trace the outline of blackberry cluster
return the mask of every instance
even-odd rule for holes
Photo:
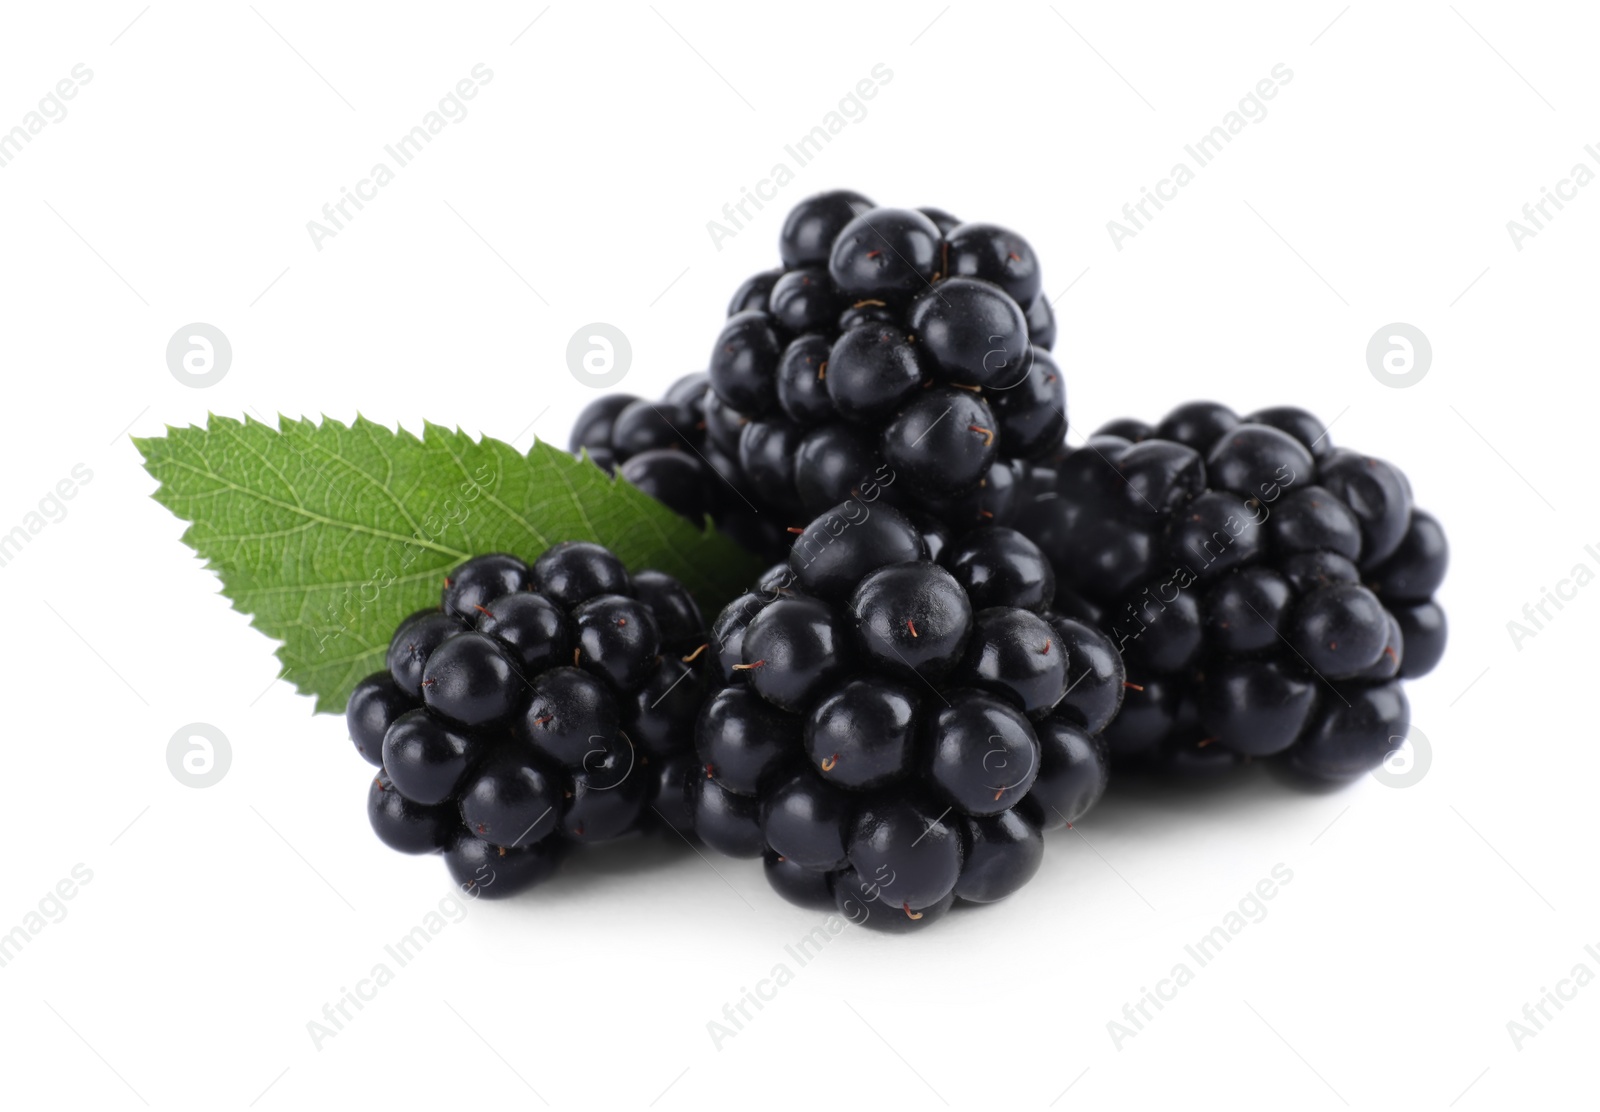
[[[1124,708],[1105,734],[1114,761],[1187,773],[1226,768],[1252,758],[1276,757],[1304,777],[1337,781],[1361,775],[1379,765],[1407,733],[1410,707],[1400,681],[1429,673],[1441,657],[1447,637],[1444,613],[1432,598],[1446,571],[1449,550],[1438,520],[1414,506],[1409,482],[1400,470],[1385,461],[1333,446],[1322,423],[1304,410],[1280,406],[1241,416],[1215,402],[1180,405],[1155,426],[1128,419],[1108,424],[1058,462],[1055,490],[1026,506],[1017,526],[1047,554],[1057,575],[1058,607],[1109,633],[1125,660],[1131,687]]]
[[[1057,450],[1066,430],[1063,375],[1049,354],[1056,328],[1034,251],[1020,235],[993,224],[963,223],[941,211],[877,207],[858,193],[838,191],[809,197],[789,212],[780,235],[780,267],[751,276],[733,296],[727,321],[712,349],[704,411],[708,443],[737,464],[751,486],[779,511],[815,515],[855,495],[869,482],[891,487],[890,500],[965,525],[989,521],[1009,510],[1030,462]]]
[[[627,394],[607,394],[582,409],[569,437],[569,452],[584,453],[606,472],[617,474],[699,526],[710,515],[719,529],[752,551],[774,557],[787,544],[778,515],[760,512],[767,507],[759,492],[750,489],[736,457],[708,441],[706,413],[710,375],[700,372],[681,376],[658,401]]]
[[[412,614],[398,627],[387,652],[387,668],[358,683],[346,707],[349,733],[360,755],[380,769],[368,793],[368,815],[378,838],[399,852],[421,854],[442,851],[450,874],[470,896],[507,897],[551,877],[570,847],[614,839],[641,829],[652,815],[680,829],[689,826],[682,788],[694,766],[692,729],[707,687],[704,623],[693,597],[674,578],[650,569],[631,576],[614,554],[594,543],[570,542],[553,546],[530,565],[507,553],[477,556],[458,566],[445,581],[440,606]]]
[[[907,515],[883,501],[845,500],[799,531],[787,561],[768,570],[753,590],[730,603],[713,623],[714,666],[722,684],[709,695],[694,732],[702,773],[688,787],[696,830],[703,842],[732,857],[762,857],[770,885],[796,904],[838,909],[856,923],[888,931],[913,931],[940,919],[956,901],[993,902],[1015,892],[1037,872],[1043,853],[1042,832],[1075,821],[1100,798],[1109,764],[1100,734],[1123,699],[1123,666],[1109,638],[1089,624],[1052,612],[1055,576],[1043,553],[1023,535],[1001,525],[973,528],[932,559],[926,540]]]

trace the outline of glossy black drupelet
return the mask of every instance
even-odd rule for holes
[[[1423,675],[1437,664],[1446,638],[1443,613],[1432,600],[1448,564],[1448,546],[1437,519],[1412,507],[1410,484],[1392,464],[1332,446],[1322,423],[1303,410],[1279,406],[1242,417],[1214,402],[1180,405],[1154,427],[1128,419],[1105,426],[1058,462],[1054,488],[1021,510],[1015,527],[1036,542],[1055,566],[1058,606],[1103,628],[1118,648],[1130,683],[1125,707],[1104,734],[1116,762],[1199,776],[1253,758],[1276,757],[1308,777],[1339,781],[1371,770],[1406,736],[1409,710],[1396,679]]]
[[[614,554],[599,545],[573,542],[553,546],[530,564],[506,553],[470,559],[446,577],[440,609],[418,612],[401,623],[387,652],[388,669],[358,683],[347,705],[347,721],[358,752],[381,767],[369,790],[368,816],[381,841],[407,854],[443,851],[449,870],[468,896],[505,897],[550,877],[571,845],[617,838],[660,822],[686,834],[690,823],[687,794],[694,755],[694,728],[708,683],[705,624],[691,595],[672,577],[648,569],[631,576]]]

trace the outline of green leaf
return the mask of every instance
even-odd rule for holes
[[[280,418],[279,428],[212,415],[206,427],[169,428],[165,437],[134,438],[148,470],[161,484],[152,497],[190,524],[183,538],[222,580],[223,594],[263,632],[278,641],[284,679],[316,698],[318,710],[340,711],[357,680],[382,667],[387,643],[402,617],[437,603],[446,572],[470,556],[502,550],[530,559],[563,540],[590,540],[608,546],[633,570],[654,567],[680,579],[710,616],[754,578],[760,567],[750,553],[710,529],[699,529],[645,493],[558,449],[538,442],[526,456],[502,442],[426,424],[422,438],[359,418],[351,425]]]

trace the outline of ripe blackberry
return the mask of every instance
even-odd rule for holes
[[[1195,776],[1226,769],[1246,759],[1274,757],[1308,777],[1339,781],[1378,765],[1406,733],[1409,710],[1397,679],[1421,676],[1437,664],[1446,640],[1443,613],[1432,600],[1448,564],[1448,547],[1437,519],[1412,507],[1410,484],[1392,464],[1332,446],[1324,426],[1306,411],[1283,406],[1243,416],[1215,402],[1180,405],[1154,426],[1128,419],[1106,425],[1055,465],[1055,486],[1025,507],[1014,525],[1039,545],[1054,566],[1059,596],[1110,636],[1121,656],[1129,684],[1125,704],[1104,735],[1115,761]]]
[[[443,852],[451,874],[469,896],[505,897],[550,877],[570,845],[613,839],[661,822],[683,832],[690,824],[687,777],[698,765],[694,734],[708,680],[707,640],[698,606],[676,579],[649,569],[631,576],[615,556],[597,544],[570,543],[553,546],[530,564],[498,553],[470,559],[446,577],[439,609],[417,613],[403,621],[388,651],[389,668],[358,683],[347,705],[347,721],[358,752],[382,765],[367,794],[369,818],[381,841],[405,853]]]
[[[1057,330],[1033,250],[1021,236],[993,224],[961,223],[944,211],[880,208],[857,193],[838,190],[804,199],[789,213],[780,235],[780,267],[750,276],[735,292],[705,372],[680,377],[659,401],[621,394],[598,398],[581,412],[568,445],[699,525],[710,514],[721,531],[763,556],[777,557],[788,547],[783,527],[850,497],[887,499],[963,530],[978,522],[1005,523],[1018,504],[1015,462],[1052,458],[1061,451],[1066,427],[1064,378],[1049,354]]]
[[[1038,868],[1044,829],[1076,820],[1094,804],[1106,785],[1107,754],[1098,734],[1115,715],[1124,688],[1120,661],[1108,638],[1089,626],[1051,611],[1050,567],[1043,554],[1022,534],[985,526],[943,547],[945,565],[930,560],[926,540],[908,515],[885,504],[851,500],[827,510],[797,535],[788,564],[769,569],[751,591],[728,605],[712,626],[720,681],[696,724],[696,747],[704,768],[689,789],[696,829],[707,845],[733,856],[764,857],[766,875],[781,895],[805,906],[834,906],[854,922],[889,931],[918,930],[941,917],[957,899],[990,903],[1020,888]]]
[[[734,465],[716,468],[766,516],[788,526],[797,512],[814,514],[851,497],[921,511],[961,531],[981,522],[1004,522],[1018,505],[1015,463],[1050,458],[1061,450],[1066,427],[1064,378],[1048,352],[1056,331],[1034,253],[1022,236],[994,225],[960,223],[943,211],[879,208],[857,194],[840,191],[807,198],[791,210],[780,237],[782,268],[753,276],[737,291],[709,359],[711,392],[704,405],[704,439]],[[728,518],[739,536],[752,526],[725,498],[718,525]],[[585,420],[597,428],[620,419],[606,409]],[[621,459],[614,437],[604,445]],[[759,537],[766,555],[772,533]]]

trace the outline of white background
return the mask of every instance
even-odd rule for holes
[[[18,924],[80,862],[94,878],[0,975],[0,1091],[9,1107],[569,1106],[1338,1107],[1489,1108],[1591,1099],[1600,987],[1586,987],[1518,1050],[1506,1025],[1600,944],[1595,874],[1593,673],[1600,587],[1588,586],[1518,649],[1505,626],[1600,543],[1593,502],[1595,241],[1600,185],[1588,186],[1518,251],[1505,226],[1600,142],[1592,15],[1575,5],[1317,3],[1226,6],[1039,4],[578,5],[173,4],[8,5],[0,30],[0,131],[16,124],[79,62],[94,77],[0,173],[5,385],[0,533],[81,463],[94,477],[0,575],[6,708],[0,932]],[[783,208],[835,186],[1014,226],[1035,244],[1056,302],[1075,438],[1115,415],[1157,416],[1182,399],[1301,404],[1334,422],[1334,440],[1399,462],[1453,539],[1448,658],[1410,692],[1433,764],[1411,788],[1365,780],[1319,795],[1249,775],[1209,791],[1114,790],[1078,831],[1050,835],[1045,870],[1021,896],[906,939],[848,930],[802,969],[783,950],[823,919],[768,892],[756,864],[625,844],[511,904],[476,903],[319,1051],[305,1027],[450,891],[441,864],[383,850],[363,817],[368,772],[334,719],[275,679],[273,647],[216,593],[126,439],[219,414],[355,415],[419,429],[424,418],[509,440],[563,439],[588,392],[565,369],[567,338],[589,320],[620,325],[636,353],[625,388],[648,394],[702,365],[730,292],[745,274],[772,265]],[[494,76],[454,123],[319,252],[305,226],[481,61]],[[704,227],[881,62],[893,79],[774,203],[718,251]],[[1281,62],[1294,76],[1255,122],[1119,252],[1105,227]],[[1281,862],[1294,880],[1135,1037],[1116,1046],[1106,1027]],[[1399,320],[1432,338],[1432,371],[1408,390],[1375,382],[1363,356],[1369,336]],[[224,381],[196,391],[168,373],[167,339],[195,320],[222,328],[235,353]],[[234,763],[214,788],[182,787],[166,769],[167,739],[196,720],[226,733]],[[783,961],[795,976],[738,1036],[715,1047],[705,1025]]]

